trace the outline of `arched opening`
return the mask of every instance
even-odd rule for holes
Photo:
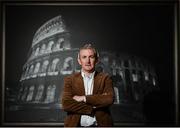
[[[114,100],[114,104],[119,104],[120,103],[119,98],[119,92],[117,87],[114,87],[114,91],[115,95]]]
[[[50,41],[48,44],[46,51],[46,53],[52,52],[52,47],[54,43],[54,41]]]
[[[57,66],[59,61],[59,58],[55,58],[52,62],[51,66],[50,64],[48,75],[58,75],[58,70]]]
[[[37,77],[37,73],[39,72],[40,67],[40,63],[38,62],[35,67],[34,71],[33,78],[36,77]]]
[[[41,48],[37,47],[35,52],[34,56],[38,56],[39,52],[39,49]]]
[[[55,97],[56,85],[49,85],[47,89],[45,101],[43,102],[47,103],[51,103],[55,101]]]
[[[44,54],[46,49],[46,45],[44,43],[41,47],[40,52],[40,54]]]
[[[44,85],[40,85],[38,88],[35,99],[35,102],[40,102],[41,101],[44,89]]]
[[[73,66],[74,68],[73,63],[73,58],[71,57],[67,57],[64,61],[63,66],[61,70],[61,74],[65,75],[66,74],[72,74],[73,72]]]
[[[34,88],[36,87],[32,86],[29,88],[29,93],[28,93],[26,101],[32,101],[33,96],[34,92]]]

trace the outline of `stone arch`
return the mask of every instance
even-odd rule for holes
[[[36,65],[34,69],[34,74],[37,74],[39,71],[40,67],[40,63],[38,63],[40,62],[36,63]]]
[[[57,65],[59,61],[59,58],[55,58],[52,62],[51,68],[52,70],[51,71],[53,72],[57,71]]]
[[[44,89],[44,85],[42,84],[40,85],[38,86],[40,87],[38,87],[35,99],[35,102],[40,102],[40,101],[42,98],[43,93]]]
[[[49,65],[48,75],[58,75],[58,66],[59,58],[57,58],[53,59],[53,60],[50,66]]]
[[[63,50],[64,48],[64,43],[63,45],[64,41],[64,38],[60,38],[56,43],[53,48],[53,51]]]
[[[47,89],[46,94],[45,103],[51,103],[55,101],[56,87],[56,85],[49,85]]]
[[[31,60],[35,55],[36,50],[34,49],[33,48],[30,58]]]
[[[62,51],[64,48],[64,42],[65,44],[64,40],[65,42],[64,38],[60,38],[58,41],[60,45],[61,46],[59,47]]]
[[[138,82],[138,75],[136,71],[137,70],[132,70],[132,81],[134,82]]]
[[[113,75],[115,76],[117,73],[116,67],[117,68],[116,60],[113,59],[111,66],[112,74]]]
[[[48,60],[45,60],[42,65],[41,67],[40,76],[46,76],[47,66],[48,68],[49,62]]]
[[[34,65],[31,65],[29,71],[28,76],[29,76],[33,75]]]
[[[37,47],[35,52],[34,55],[34,56],[38,56],[40,49],[41,48]]]
[[[46,49],[47,54],[48,53],[52,51],[52,47],[54,43],[54,41],[49,41],[48,45]]]
[[[44,54],[46,49],[46,44],[42,44],[40,51],[40,54]]]
[[[32,101],[33,96],[35,87],[32,85],[29,89],[28,94],[26,100],[27,101]]]
[[[114,91],[115,95],[114,100],[114,104],[119,104],[120,103],[119,96],[119,91],[117,87],[114,87]]]
[[[73,66],[74,68],[73,62],[73,58],[72,57],[68,57],[64,59],[64,61],[63,66],[61,70],[61,74],[65,75],[66,74],[72,74],[73,72]]]
[[[21,100],[24,101],[25,101],[26,98],[28,93],[28,86],[25,86],[24,90],[23,91],[23,95],[22,93]]]

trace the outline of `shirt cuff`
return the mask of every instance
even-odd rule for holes
[[[86,97],[85,95],[83,101],[86,102]]]

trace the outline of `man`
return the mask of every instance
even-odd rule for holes
[[[67,112],[67,116],[65,120],[64,125],[66,127],[88,126],[112,126],[113,124],[109,108],[112,103],[113,105],[113,98],[114,94],[112,85],[112,81],[108,75],[104,73],[99,73],[95,71],[95,66],[98,62],[98,58],[99,56],[95,48],[90,44],[87,44],[80,48],[78,56],[78,62],[81,66],[81,71],[82,72],[73,74],[64,78],[64,87],[62,99],[62,103],[63,109]]]

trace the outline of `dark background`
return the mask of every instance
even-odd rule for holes
[[[95,4],[95,5],[60,5],[22,5],[24,4],[16,5],[7,5],[5,11],[5,36],[6,34],[5,43],[5,85],[11,88],[15,88],[17,86],[22,73],[23,66],[27,60],[29,51],[31,47],[33,37],[38,28],[52,18],[61,15],[64,20],[68,30],[70,31],[71,37],[71,44],[72,48],[76,48],[87,42],[94,43],[99,51],[112,51],[134,55],[144,58],[150,62],[155,68],[158,78],[159,90],[150,94],[145,97],[144,106],[144,112],[151,122],[155,122],[173,125],[174,124],[175,118],[175,105],[174,82],[174,28],[174,3],[161,3],[139,4],[124,4],[108,5],[104,4],[100,5]]]

